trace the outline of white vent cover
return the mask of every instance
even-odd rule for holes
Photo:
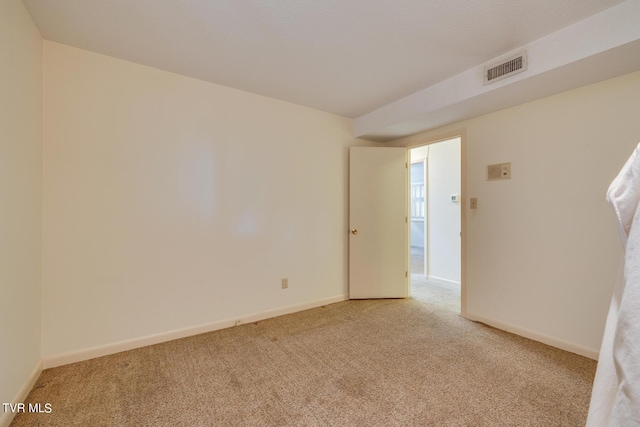
[[[484,74],[484,84],[487,85],[524,71],[527,69],[527,61],[526,50],[501,61],[500,63],[485,67]]]

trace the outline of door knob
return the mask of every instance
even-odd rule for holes
[[[355,235],[358,233],[358,230],[354,228],[354,229],[351,230],[351,233]]]

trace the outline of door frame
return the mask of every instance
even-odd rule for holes
[[[448,132],[431,136],[415,136],[404,138],[395,142],[392,146],[397,146],[404,147],[408,150],[422,146],[428,145],[453,139],[460,138],[460,177],[461,183],[460,188],[461,210],[460,214],[461,246],[460,266],[461,280],[461,287],[460,316],[467,318],[466,259],[467,246],[466,241],[467,232],[466,221],[467,199],[466,176],[466,133],[464,129]]]

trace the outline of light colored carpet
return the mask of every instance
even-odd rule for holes
[[[439,309],[457,313],[460,313],[460,285],[453,284],[435,280],[428,280],[424,274],[424,249],[416,247],[411,247],[410,267],[411,273],[411,277],[410,281],[411,287],[411,296],[416,299],[432,305],[434,309]]]
[[[472,322],[420,299],[348,301],[289,315],[43,371],[27,401],[52,404],[52,414],[18,414],[12,426],[439,426],[581,426],[585,423],[595,366],[594,361]]]
[[[433,309],[439,310],[443,310],[454,313],[460,313],[460,285],[453,284],[426,279],[424,275],[411,274],[411,296],[415,299],[431,305]]]

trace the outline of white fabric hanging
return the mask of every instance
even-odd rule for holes
[[[587,427],[624,426],[640,426],[640,208],[640,143],[608,189],[607,198],[615,213],[622,242],[625,252],[616,283],[606,324],[591,399],[587,423]]]

